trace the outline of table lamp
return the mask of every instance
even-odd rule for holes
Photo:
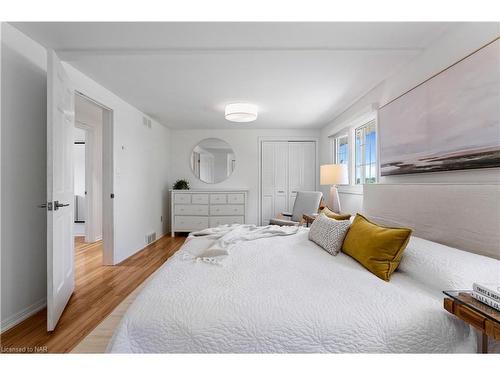
[[[329,164],[325,165],[320,165],[320,185],[331,185],[329,200],[327,206],[335,212],[340,213],[341,209],[338,191],[336,185],[349,183],[348,176],[348,169],[347,164]]]

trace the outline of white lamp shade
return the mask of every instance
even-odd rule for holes
[[[225,116],[226,120],[234,122],[249,122],[253,121],[257,119],[258,110],[257,106],[249,103],[234,103],[226,105],[225,110]]]
[[[347,164],[330,164],[326,165],[320,165],[320,185],[334,185],[347,184],[349,183],[348,176],[348,169]]]

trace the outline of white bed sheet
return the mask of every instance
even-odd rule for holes
[[[440,272],[439,268],[449,266],[441,253],[457,251],[446,247],[440,248],[437,260],[432,256],[432,250],[424,252],[426,259],[422,265],[418,260],[418,248],[429,244],[442,246],[419,239],[410,241],[407,259],[403,259],[401,270],[394,273],[389,283],[373,275],[351,258],[343,254],[334,257],[307,239],[308,229],[303,229],[293,236],[268,238],[237,244],[223,266],[186,260],[183,256],[186,252],[195,253],[207,247],[212,241],[202,238],[190,239],[176,254],[167,261],[139,294],[119,325],[108,347],[109,352],[203,353],[208,352],[226,353],[329,352],[391,352],[395,353],[476,352],[476,336],[470,328],[443,309],[441,291],[449,286],[440,284],[440,278],[426,278],[425,273]],[[498,276],[500,262],[491,259],[466,253],[465,259],[455,256],[453,266],[460,264],[466,271],[457,284],[468,283],[467,274],[473,277],[479,272],[489,281]]]

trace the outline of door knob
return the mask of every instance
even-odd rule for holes
[[[56,200],[55,202],[54,200],[54,211],[57,210],[62,207],[66,207],[70,205],[68,202],[68,204],[58,203],[60,202]]]

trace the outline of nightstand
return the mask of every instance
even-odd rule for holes
[[[483,353],[488,353],[488,337],[492,338],[496,340],[500,340],[500,311],[494,309],[478,301],[471,296],[471,291],[445,291],[443,292],[447,297],[444,298],[444,308],[449,312],[456,316],[460,319],[478,330],[482,336],[478,352]]]

